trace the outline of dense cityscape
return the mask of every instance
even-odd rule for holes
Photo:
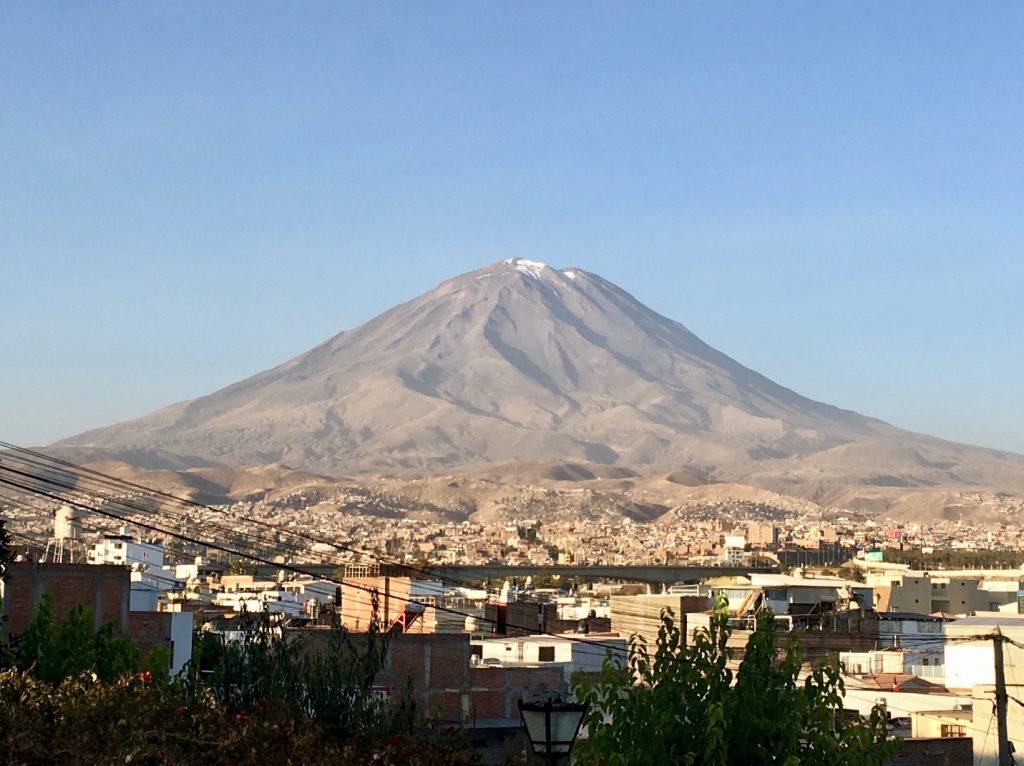
[[[515,700],[543,685],[545,693],[569,696],[581,676],[599,673],[606,650],[625,657],[632,637],[655,643],[665,607],[678,618],[690,643],[719,609],[728,617],[730,666],[738,669],[757,620],[771,613],[776,630],[800,638],[803,667],[838,659],[844,670],[843,707],[867,715],[881,704],[891,736],[938,751],[934,738],[972,742],[971,758],[983,763],[994,756],[993,742],[969,734],[992,726],[993,630],[1005,636],[1005,672],[1014,674],[1024,655],[1014,642],[1024,638],[1024,553],[1019,500],[1000,498],[1003,523],[979,525],[958,519],[930,523],[898,522],[766,492],[758,502],[735,500],[674,508],[653,519],[635,520],[590,490],[559,492],[526,486],[504,503],[505,520],[485,523],[425,509],[422,503],[355,486],[333,494],[311,491],[211,507],[17,452],[4,459],[8,489],[0,503],[12,540],[3,609],[6,634],[24,632],[40,595],[49,588],[58,612],[79,603],[93,604],[147,648],[165,647],[171,675],[185,672],[200,636],[245,643],[249,615],[266,615],[280,636],[322,634],[334,620],[355,636],[373,627],[391,637],[394,660],[373,679],[378,695],[396,695],[404,677],[420,679],[411,691],[421,708],[472,733],[478,754],[491,763],[508,756],[510,737],[520,726]],[[1009,737],[1024,733],[1024,714],[1008,709]],[[945,757],[955,757],[963,743],[951,742]],[[480,675],[507,674],[481,687]],[[444,657],[442,671],[431,662],[432,652]],[[570,498],[560,514],[551,506]],[[123,594],[108,603],[108,590]]]

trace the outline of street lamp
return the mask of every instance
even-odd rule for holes
[[[518,705],[522,721],[527,733],[533,753],[552,766],[562,759],[567,759],[577,736],[584,717],[589,707],[588,703],[579,703],[564,702],[559,699],[549,699],[542,703],[527,703],[519,700]]]

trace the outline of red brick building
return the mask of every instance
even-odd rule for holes
[[[377,676],[376,685],[397,694],[409,691],[419,710],[449,722],[464,722],[473,727],[518,725],[517,700],[530,699],[544,693],[569,693],[561,667],[486,667],[472,664],[469,635],[463,634],[400,634],[390,638],[387,665]],[[326,643],[328,633],[326,629],[302,630],[310,649],[314,650]]]

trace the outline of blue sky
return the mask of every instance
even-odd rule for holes
[[[1024,409],[1019,400],[1024,369],[1024,5],[1003,3],[262,3],[79,3],[0,4],[0,294],[5,308],[0,343],[0,438],[35,445],[203,394],[284,360],[458,273],[513,255],[597,271],[741,362],[806,395],[944,438],[1024,452]]]

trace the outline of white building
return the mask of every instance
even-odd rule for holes
[[[320,579],[300,578],[300,579],[284,581],[280,585],[283,590],[295,593],[299,599],[306,602],[313,601],[321,605],[334,604],[336,599],[339,586],[333,581]]]
[[[87,563],[95,565],[108,565],[125,566],[131,569],[130,611],[156,611],[161,593],[183,591],[186,581],[176,577],[172,569],[164,566],[164,550],[161,545],[139,541],[124,533],[105,535],[103,539],[92,546],[86,551]]]
[[[222,578],[220,591],[215,594],[212,604],[238,612],[245,611],[256,614],[266,611],[291,617],[308,616],[314,611],[316,605],[334,602],[336,585],[327,581],[309,579],[293,581],[256,580],[250,575],[230,575]]]
[[[523,666],[560,665],[567,681],[575,671],[598,672],[609,649],[625,659],[628,640],[615,634],[590,634],[585,637],[571,638],[552,635],[535,635],[516,637],[471,640],[471,651],[476,663],[503,667]]]
[[[750,578],[751,586],[763,595],[763,605],[770,607],[778,618],[788,620],[791,625],[813,624],[820,621],[822,613],[856,613],[870,605],[872,591],[863,584],[835,577],[796,577],[788,575],[762,574],[752,574]],[[734,598],[730,596],[730,609],[732,609]],[[744,610],[741,603],[736,611]]]
[[[1009,615],[1001,613],[986,613],[961,619],[943,624],[947,672],[947,689],[968,691],[975,686],[995,684],[994,658],[994,642],[990,637],[998,626],[1002,634],[1012,641],[1024,645],[1024,615]],[[1024,649],[1008,641],[1002,643],[1005,675],[1008,683],[1024,682]],[[1023,752],[1024,742],[1018,749]]]
[[[991,638],[997,628],[1008,640],[1001,643],[1005,678],[1011,697],[1018,697],[1017,689],[1024,676],[1024,616],[990,611],[943,624],[946,649],[947,688],[952,691],[969,690],[975,699],[973,709],[974,751],[975,763],[992,766],[998,762],[994,720],[992,716],[994,694],[996,642]],[[1008,735],[1014,753],[1024,753],[1024,707],[1012,700],[1008,706]]]
[[[852,651],[839,653],[839,660],[847,674],[854,675],[901,674],[907,672],[904,651],[897,649],[884,649],[886,650]]]
[[[305,602],[300,600],[294,592],[278,590],[270,590],[257,592],[222,592],[217,594],[212,602],[216,606],[223,607],[237,613],[244,611],[254,614],[260,614],[265,610],[274,614],[281,614],[291,617],[298,617],[306,614]]]
[[[131,566],[135,564],[143,564],[158,568],[162,567],[164,562],[164,553],[162,545],[141,542],[125,534],[106,534],[102,540],[96,543],[87,550],[87,563],[98,565],[106,564],[111,565]]]
[[[741,564],[746,560],[747,556],[745,549],[746,543],[746,539],[744,535],[725,535],[722,556],[723,563],[733,566]]]
[[[945,665],[945,643],[942,639],[942,626],[950,621],[944,618],[907,612],[883,612],[877,614],[879,645],[884,648],[898,648],[903,650],[906,655],[908,668],[906,672],[928,678],[937,678],[938,674],[933,668]]]

